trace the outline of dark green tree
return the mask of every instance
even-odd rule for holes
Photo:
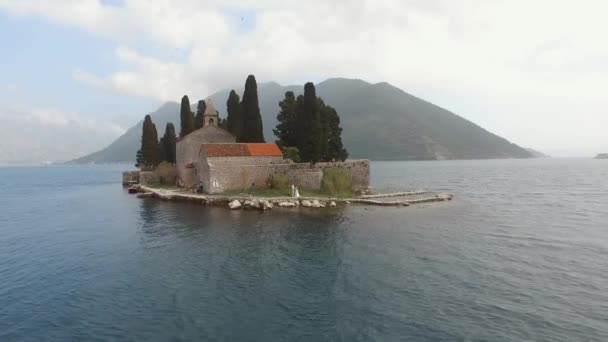
[[[240,108],[242,116],[243,127],[240,136],[236,138],[239,142],[254,143],[261,143],[265,142],[263,134],[263,126],[259,107],[256,78],[252,75],[249,75],[246,81],[242,100]]]
[[[317,100],[319,111],[321,132],[320,135],[320,160],[327,161],[332,160],[329,158],[328,143],[328,122],[329,112],[331,111],[331,107],[327,106],[322,99],[318,96]]]
[[[204,114],[206,107],[206,103],[204,100],[200,100],[197,104],[197,109],[196,114],[194,117],[194,130],[201,128],[204,126]]]
[[[161,153],[161,161],[166,161],[170,163],[176,163],[176,141],[177,139],[173,123],[167,123],[164,135],[159,141],[159,145]]]
[[[226,104],[227,106],[227,130],[231,133],[238,138],[242,136],[242,118],[240,110],[240,99],[237,93],[233,89],[231,91]]]
[[[135,167],[140,168],[138,167],[142,167],[144,163],[143,154],[142,150],[140,149],[139,149],[136,154],[136,162]]]
[[[322,130],[318,102],[315,87],[313,83],[309,82],[304,85],[304,97],[298,97],[297,126],[297,135],[296,133],[297,146],[300,152],[300,157],[303,162],[315,163],[321,160],[321,148]]]
[[[153,166],[156,166],[162,161],[161,156],[161,150],[160,152],[158,141],[159,141],[157,129],[155,124],[153,122],[152,126],[153,132],[153,137],[152,141],[156,142],[156,145],[154,151],[150,160],[151,160]]]
[[[297,139],[296,134],[298,130],[297,121],[297,103],[295,95],[292,91],[286,92],[283,100],[279,102],[280,111],[277,116],[278,125],[273,130],[273,132],[278,139],[276,142],[281,148],[297,146]]]
[[[181,102],[181,106],[180,113],[181,125],[180,136],[182,137],[188,134],[194,130],[194,117],[190,107],[189,99],[187,95],[183,95]]]
[[[326,154],[323,158],[327,161],[337,160],[342,161],[346,160],[348,157],[348,151],[344,148],[341,137],[342,129],[340,126],[340,118],[336,110],[330,106],[325,106],[324,111],[324,122],[326,126],[325,133],[326,131],[326,143],[327,145]]]
[[[158,164],[159,160],[158,138],[155,126],[151,119],[150,115],[146,115],[143,124],[142,132],[141,147],[139,151],[137,156],[139,167],[146,168],[150,168],[155,166]]]
[[[295,162],[297,163],[301,162],[300,156],[299,155],[299,151],[297,147],[282,147],[281,150],[284,158],[290,159]]]

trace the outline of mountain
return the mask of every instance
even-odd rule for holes
[[[524,148],[535,158],[550,158],[550,156],[544,153],[534,149],[530,148]]]
[[[343,129],[343,141],[352,158],[366,158],[378,160],[425,160],[448,159],[532,158],[530,152],[447,110],[409,94],[385,82],[374,84],[355,79],[333,78],[322,82],[316,85],[317,94],[337,110],[340,115]],[[85,163],[132,162],[140,143],[142,120],[105,149],[75,160],[74,163]],[[282,86],[274,82],[258,84],[259,101],[264,127],[264,134],[267,141],[275,141],[272,129],[276,124],[276,116],[279,109],[278,104],[282,99],[286,91],[293,91],[297,94],[303,93],[303,86]],[[171,121],[179,128],[179,104],[175,102],[167,102],[151,115],[161,136],[167,121]],[[224,90],[210,96],[221,116],[225,116],[225,109],[229,90]],[[195,106],[198,100],[191,96],[191,103]],[[234,89],[242,96],[243,89]]]
[[[104,163],[127,162],[134,162],[135,158],[135,154],[140,147],[142,131],[143,119],[144,115],[142,115],[142,120],[134,126],[130,128],[122,135],[104,149],[74,160],[69,163]],[[170,121],[173,122],[179,126],[179,115],[180,105],[175,102],[167,102],[151,114],[152,119],[156,126],[159,136],[164,134],[166,123]]]
[[[601,153],[597,155],[594,159],[608,159],[608,153]]]

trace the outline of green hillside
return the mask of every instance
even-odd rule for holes
[[[387,83],[371,84],[361,80],[335,78],[316,84],[317,94],[338,111],[342,121],[344,143],[352,158],[365,158],[377,160],[423,160],[446,159],[531,158],[533,156],[528,151],[504,139],[453,113],[409,94]],[[132,162],[139,147],[142,122],[139,122],[105,149],[73,161],[79,163],[87,163]],[[286,91],[290,90],[298,94],[302,93],[303,86],[283,86],[272,82],[258,85],[259,102],[263,120],[266,141],[274,141],[272,130],[276,123],[278,104]],[[179,106],[177,102],[168,102],[150,115],[158,128],[162,129],[168,120],[179,126]],[[229,89],[210,95],[221,116],[225,116],[225,104],[228,97]],[[196,104],[198,97],[190,95],[192,104]],[[242,89],[236,89],[238,93],[242,95]]]

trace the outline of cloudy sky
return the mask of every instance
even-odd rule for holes
[[[219,89],[241,85],[247,74],[254,73],[259,82],[276,81],[282,84],[301,84],[333,77],[359,78],[372,82],[385,81],[452,111],[516,143],[559,156],[589,156],[608,148],[608,46],[606,42],[608,3],[602,0],[456,0],[310,0],[304,1],[262,0],[0,0],[0,123],[8,134],[0,142],[0,161],[64,160],[104,147],[132,124],[167,100],[177,100],[185,93],[199,99]]]

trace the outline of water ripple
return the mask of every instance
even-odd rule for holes
[[[0,305],[0,340],[316,340],[388,340],[446,341],[463,340],[563,341],[608,341],[608,276],[608,231],[605,224],[608,220],[608,162],[559,160],[497,161],[401,162],[372,163],[373,182],[378,188],[427,189],[455,193],[456,201],[400,209],[349,207],[336,210],[264,213],[208,208],[199,205],[135,199],[118,186],[122,166],[94,166],[0,169]]]

